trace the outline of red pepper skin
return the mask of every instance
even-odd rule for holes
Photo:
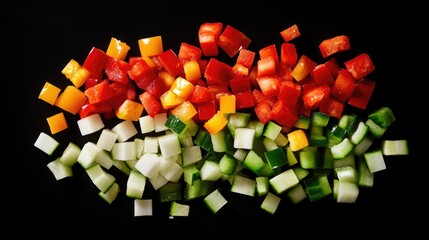
[[[89,53],[82,66],[90,72],[92,77],[99,78],[103,78],[103,70],[105,69],[107,62],[110,57],[103,51],[99,48],[93,47]]]
[[[139,99],[142,104],[143,104],[145,110],[148,114],[148,115],[152,117],[152,118],[159,113],[163,111],[162,105],[158,98],[146,91],[139,95]]]
[[[208,57],[211,56],[217,56],[219,53],[219,48],[218,44],[220,36],[222,32],[223,27],[223,23],[219,22],[207,22],[202,24],[201,23],[198,33],[198,37],[200,45],[203,55]]]
[[[351,73],[355,79],[361,79],[366,76],[370,73],[375,70],[375,66],[372,61],[371,57],[366,53],[361,53],[355,57],[343,63],[345,65],[347,70]]]
[[[127,62],[123,60],[113,58],[109,58],[106,65],[105,70],[106,75],[109,80],[119,82],[123,84],[128,84],[129,80],[127,72],[130,68],[130,64]]]
[[[157,54],[157,58],[162,66],[168,73],[174,77],[180,76],[184,77],[184,70],[183,65],[181,61],[174,51],[171,49],[169,49],[158,55]]]
[[[252,40],[248,37],[242,32],[235,28],[228,24],[222,32],[219,38],[218,45],[221,49],[223,49],[228,56],[232,58],[233,57],[241,50],[239,49],[245,48],[245,49],[250,45],[251,41]]]
[[[350,72],[349,72],[345,69],[341,69],[339,74],[336,79],[334,84],[331,88],[331,97],[332,97],[343,103],[349,100],[353,93],[356,87],[356,81]]]
[[[236,100],[236,109],[239,110],[243,109],[248,108],[254,107],[255,104],[253,100],[252,94],[251,90],[235,94]]]
[[[352,95],[348,101],[348,104],[355,107],[365,110],[368,104],[376,85],[376,82],[373,81],[367,78],[363,78],[363,79],[357,81],[357,84],[355,89]]]
[[[206,80],[207,85],[218,85],[227,86],[229,85],[229,81],[235,77],[232,67],[225,63],[220,61],[215,58],[210,58],[210,59],[205,69],[204,73],[204,77]]]
[[[333,38],[323,40],[319,45],[319,49],[323,57],[326,58],[336,53],[346,51],[351,49],[350,42],[348,36],[344,35],[337,35],[339,36],[331,37]]]
[[[324,113],[335,118],[340,119],[344,110],[345,106],[345,104],[332,98],[329,97],[323,101],[320,105],[320,112]]]
[[[323,85],[322,86],[318,86],[311,89],[305,92],[303,96],[302,95],[304,106],[307,108],[313,110],[317,109],[323,101],[329,98],[331,89],[329,86]]]

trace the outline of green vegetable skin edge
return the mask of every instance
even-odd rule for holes
[[[360,133],[358,140],[380,138],[388,127],[396,121],[395,113],[388,107],[382,107],[368,114],[367,119],[357,119],[355,115],[342,115],[349,118],[336,119],[314,109],[310,117],[301,116],[292,129],[305,129],[311,144],[307,148],[292,152],[288,145],[280,146],[276,149],[265,150],[262,145],[264,137],[274,141],[282,128],[273,121],[263,124],[258,121],[257,117],[241,110],[236,111],[228,124],[224,129],[229,135],[225,138],[217,139],[216,145],[221,144],[223,148],[217,150],[213,146],[212,137],[201,124],[198,130],[193,133],[185,132],[188,126],[179,119],[170,114],[165,125],[169,134],[177,134],[179,138],[191,137],[193,145],[200,147],[204,155],[201,160],[197,159],[195,163],[183,167],[183,174],[179,182],[169,182],[156,189],[161,202],[171,202],[170,214],[182,217],[188,216],[190,204],[189,200],[198,199],[205,202],[209,210],[214,214],[229,202],[215,185],[216,181],[228,181],[232,184],[235,175],[248,178],[251,183],[255,182],[254,193],[235,182],[234,189],[246,189],[248,197],[267,197],[267,201],[261,205],[261,209],[273,214],[280,203],[278,198],[281,193],[289,191],[286,195],[291,197],[294,205],[306,199],[313,202],[331,195],[338,202],[355,202],[358,194],[358,187],[371,187],[375,172],[383,169],[371,170],[374,163],[367,159],[371,159],[370,154],[361,150],[356,158],[356,165],[350,166],[334,167],[335,163],[339,163],[342,159],[354,154],[354,148],[359,144],[356,140],[349,142],[351,136],[356,129],[353,124],[361,120],[360,124],[364,124],[369,130]],[[119,185],[114,176],[109,174],[109,170],[99,165],[95,157],[89,161],[82,162],[77,154],[72,158],[65,152],[63,156],[57,159],[48,165],[57,180],[66,177],[72,177],[71,167],[75,162],[79,162],[93,178],[91,179],[100,189],[99,196],[110,205],[120,193],[126,193],[126,197],[141,199],[145,188],[130,189],[123,191],[119,189],[128,187]],[[409,155],[407,140],[402,140],[383,142],[383,146],[376,146],[374,152],[380,153],[375,164],[384,166],[383,156],[392,155]],[[241,149],[233,148],[234,135],[237,128],[255,129],[252,149]],[[199,172],[205,161],[211,161],[215,172],[217,165],[219,177],[214,181],[202,180]],[[139,175],[139,179],[145,181],[146,178],[137,173],[130,165],[125,165],[114,160],[112,166],[116,167],[130,177]],[[274,177],[285,175],[289,181],[286,186]],[[345,168],[351,168],[350,172],[357,175],[352,177],[342,175],[339,180],[338,174],[347,174]],[[234,158],[234,152],[240,150],[240,159]],[[103,173],[107,176],[107,180],[96,178]],[[78,146],[71,142],[78,153],[83,146]],[[177,157],[176,164],[183,164],[183,159]],[[57,145],[50,148],[49,156],[56,149]],[[347,141],[347,148],[338,145]],[[144,136],[160,135],[148,132]],[[347,181],[347,184],[341,184],[340,181]],[[333,156],[330,149],[335,149]],[[93,169],[99,172],[91,173]],[[395,146],[401,148],[396,151]]]

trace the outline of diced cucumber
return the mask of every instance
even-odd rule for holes
[[[155,132],[162,132],[168,129],[168,128],[165,123],[166,123],[167,119],[168,119],[167,114],[167,113],[163,112],[165,113],[159,113],[154,116],[154,124]]]
[[[170,210],[169,212],[170,216],[177,217],[185,217],[189,216],[190,210],[190,205],[179,203],[176,201],[172,201],[170,206]]]
[[[275,140],[277,136],[281,131],[282,127],[274,122],[273,121],[270,121],[266,124],[265,128],[263,132],[263,136],[264,136],[270,139]]]
[[[96,145],[103,149],[107,151],[111,151],[113,146],[116,141],[118,137],[112,130],[108,129],[103,129],[97,141]]]
[[[269,178],[266,176],[259,176],[255,178],[256,184],[256,195],[260,197],[263,196],[265,196],[269,191]]]
[[[371,146],[373,142],[373,138],[367,134],[354,148],[353,150],[353,154],[357,156],[362,156],[369,148]]]
[[[67,177],[73,177],[73,174],[72,167],[65,164],[59,158],[56,159],[48,163],[47,166],[51,172],[54,176],[56,180],[60,180]]]
[[[321,167],[320,165],[321,161],[320,154],[318,151],[305,151],[301,150],[300,152],[299,150],[299,160],[300,166],[304,169],[316,169]]]
[[[235,131],[233,147],[236,149],[245,149],[249,150],[253,148],[253,146],[255,135],[255,129],[250,128],[246,128],[242,127],[244,128],[236,128]]]
[[[227,175],[231,175],[236,171],[237,161],[234,157],[228,154],[224,154],[223,156],[218,163],[219,169],[222,173]]]
[[[137,154],[135,142],[133,141],[127,141],[125,142],[118,142],[114,144],[111,151],[111,155],[113,159],[122,161],[133,160],[137,159],[136,153]]]
[[[118,195],[119,191],[120,193],[120,188],[118,183],[116,182],[114,182],[110,188],[105,192],[100,191],[99,194],[99,196],[103,199],[109,204],[110,204],[115,200]]]
[[[304,188],[300,182],[299,184],[293,187],[286,192],[287,196],[289,197],[292,202],[292,203],[296,204],[307,198],[307,195],[304,189]]]
[[[371,119],[367,119],[365,123],[368,127],[368,129],[372,136],[376,138],[379,138],[386,132],[387,128],[383,128],[378,125]]]
[[[126,120],[117,124],[111,129],[117,136],[117,141],[120,142],[124,142],[126,141],[137,134],[138,134],[138,131],[133,122],[128,120]]]
[[[82,118],[77,121],[77,124],[80,132],[82,136],[84,136],[95,132],[104,128],[105,125],[104,124],[99,113],[95,113],[88,116]]]
[[[258,120],[251,119],[246,126],[246,128],[250,128],[255,130],[255,138],[257,138],[261,137],[264,131],[265,125],[261,122]]]
[[[281,199],[280,197],[270,192],[265,196],[265,197],[260,207],[265,211],[272,215],[275,213],[280,203]]]
[[[299,183],[299,181],[293,169],[287,169],[281,173],[269,179],[270,186],[272,187],[276,194],[281,194],[291,188],[295,186]]]
[[[34,144],[34,146],[42,151],[47,154],[51,156],[58,147],[60,145],[59,142],[49,135],[43,132],[40,132],[40,133]]]
[[[401,140],[383,140],[381,144],[381,148],[383,155],[387,156],[396,155],[408,155],[409,153],[408,144],[407,140],[403,139],[399,139]]]
[[[346,182],[338,180],[339,181],[334,181],[334,185],[338,186],[334,186],[336,193],[336,201],[339,203],[355,203],[359,194],[359,189],[357,184],[355,183],[350,182]]]
[[[382,107],[374,111],[368,115],[368,119],[370,119],[381,128],[386,128],[392,124],[396,119],[396,118],[391,108],[387,107]]]
[[[386,168],[385,162],[383,156],[382,151],[381,149],[377,149],[372,151],[364,153],[363,156],[367,164],[368,168],[371,173],[377,172],[383,170],[387,169]]]
[[[151,199],[134,199],[134,215],[135,217],[140,216],[152,216],[153,214],[153,200]]]
[[[195,146],[186,147],[182,149],[182,160],[183,158],[182,166],[184,167],[189,166],[198,162],[202,159],[202,154],[200,146],[195,145]]]
[[[126,196],[137,199],[142,199],[145,188],[147,178],[137,170],[131,170],[127,180],[126,189]]]
[[[270,167],[273,169],[284,166],[288,164],[288,160],[284,151],[283,148],[277,147],[277,148],[265,152],[264,155]]]
[[[211,137],[210,133],[206,130],[204,128],[200,128],[196,134],[196,135],[194,139],[194,143],[199,146],[203,149],[208,152],[210,152],[214,151],[213,148]]]
[[[161,172],[158,172],[168,180],[168,181],[173,182],[179,182],[179,181],[183,174],[183,169],[177,162],[173,162],[172,164],[165,168],[159,171]]]
[[[102,151],[102,149],[92,142],[86,142],[82,148],[76,161],[85,169],[87,169],[92,166],[97,164],[96,162],[96,158],[98,154]]]
[[[326,127],[328,125],[330,118],[331,117],[327,114],[321,112],[315,111],[311,113],[311,124],[315,126],[324,127]]]
[[[327,196],[332,193],[332,189],[329,183],[329,181],[327,175],[313,175],[312,177],[304,179],[303,181],[305,189],[306,192],[311,202],[313,202],[321,199]]]
[[[105,171],[99,164],[96,164],[86,169],[86,172],[94,184],[101,192],[105,193],[113,184],[116,180],[116,178],[111,174]]]
[[[234,176],[230,191],[236,193],[245,195],[249,196],[253,196],[252,197],[256,195],[256,180],[236,174]]]
[[[149,133],[155,131],[155,127],[154,118],[149,115],[144,115],[146,116],[142,116],[139,118],[140,132],[143,134]]]
[[[215,189],[204,198],[203,200],[205,204],[213,214],[217,213],[218,211],[226,205],[228,201],[227,201],[218,189]]]
[[[350,140],[353,144],[357,145],[358,144],[363,140],[366,135],[368,131],[368,127],[364,122],[360,121],[359,122],[355,131],[351,133]]]
[[[183,151],[182,150],[178,136],[175,134],[168,134],[164,135],[158,136],[158,141],[160,150],[163,157],[167,158],[181,153]]]
[[[340,159],[345,157],[350,153],[351,153],[354,147],[353,143],[348,139],[350,138],[344,138],[341,142],[331,147],[331,152],[334,159]]]
[[[372,187],[374,183],[374,173],[371,173],[369,170],[365,160],[363,158],[359,158],[358,163],[357,162],[359,175],[358,180],[358,185],[362,187]]]
[[[295,124],[294,127],[297,128],[304,129],[308,129],[310,126],[312,119],[313,118],[311,118],[303,115],[299,115],[298,119]]]
[[[189,166],[187,166],[183,168],[184,180],[188,185],[193,185],[194,181],[200,179],[200,172],[198,168],[197,168],[195,164]]]
[[[355,168],[351,166],[341,166],[343,167],[338,167],[334,169],[335,173],[336,176],[339,181],[346,182],[356,183],[358,182],[359,174],[356,168]]]
[[[72,167],[77,161],[79,155],[81,151],[81,148],[76,144],[72,142],[69,142],[69,143],[65,149],[64,150],[60,158],[60,161],[64,164],[70,167]]]
[[[223,174],[220,170],[219,167],[218,163],[214,161],[206,160],[203,164],[200,170],[200,175],[202,180],[205,181],[215,181],[221,178]]]
[[[255,151],[251,150],[247,153],[246,157],[242,163],[243,167],[250,170],[255,173],[258,174],[260,174],[262,170],[263,170],[265,166],[265,162],[263,160]]]
[[[149,178],[153,178],[157,176],[159,172],[160,168],[160,160],[157,154],[153,153],[145,153],[137,162],[134,167],[141,173],[145,176]]]
[[[182,193],[181,182],[168,182],[160,188],[158,190],[159,198],[160,202],[180,201],[182,198]]]
[[[159,151],[159,144],[158,137],[154,136],[152,136],[146,135],[144,139],[143,153],[158,153]]]

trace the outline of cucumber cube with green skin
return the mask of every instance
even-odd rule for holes
[[[270,186],[272,187],[276,194],[281,194],[291,188],[297,185],[299,182],[298,178],[293,169],[288,169],[277,175],[269,179]]]
[[[268,151],[267,150],[264,154],[267,161],[271,168],[277,168],[288,164],[288,161],[285,153],[283,149],[279,147],[278,148]]]
[[[244,168],[246,168],[257,174],[258,174],[263,170],[265,166],[265,162],[264,161],[257,153],[252,150],[250,150],[246,156],[246,157],[242,163]]]
[[[204,198],[203,201],[205,204],[213,214],[217,213],[220,209],[226,205],[228,201],[225,198],[218,189],[215,189]]]
[[[321,167],[320,160],[320,155],[318,151],[299,151],[299,158],[300,166],[305,169],[316,169]]]
[[[229,175],[231,175],[236,171],[237,161],[234,157],[228,154],[225,154],[220,160],[218,166],[219,166],[219,170],[224,174]]]
[[[392,124],[396,119],[396,118],[392,110],[388,107],[381,107],[368,115],[368,119],[371,119],[375,123],[382,128],[386,128]]]
[[[312,113],[311,118],[311,124],[314,126],[326,127],[328,125],[330,118],[330,116],[326,114],[321,112],[316,112],[316,111]]]
[[[281,131],[281,126],[272,121],[269,121],[266,125],[263,134],[264,136],[273,140],[275,140],[277,136]]]
[[[160,202],[180,201],[182,198],[181,186],[181,182],[169,182],[157,190],[159,191],[159,194]]]
[[[211,139],[211,136],[209,132],[203,128],[200,128],[197,132],[195,137],[194,139],[194,143],[199,146],[203,149],[208,152],[214,152],[213,147]]]
[[[386,169],[386,167],[382,152],[382,150],[381,149],[377,149],[369,152],[365,152],[363,155],[368,167],[369,171],[372,173],[380,171]]]
[[[329,183],[329,181],[327,175],[315,175],[311,177],[303,180],[303,181],[305,188],[305,190],[311,202],[314,202],[323,198],[327,196],[332,193],[332,189]]]
[[[260,207],[265,211],[272,215],[275,213],[280,203],[281,199],[280,197],[274,194],[269,192],[265,197]]]

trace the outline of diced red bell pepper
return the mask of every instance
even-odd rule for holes
[[[238,56],[236,62],[238,64],[240,64],[249,69],[252,67],[256,54],[255,52],[244,48],[243,48],[239,51]]]
[[[284,42],[286,43],[282,43],[280,51],[280,62],[290,67],[291,68],[295,67],[296,63],[297,63],[298,57],[297,51],[295,45],[295,44]]]
[[[204,76],[205,80],[206,78],[207,85],[220,85],[227,86],[229,85],[229,81],[235,77],[235,76],[233,72],[232,67],[225,63],[220,61],[215,58],[210,58],[210,59],[205,69]]]
[[[352,73],[353,77],[356,79],[361,79],[366,76],[370,73],[375,70],[375,66],[372,61],[370,57],[367,53],[361,53],[355,57],[343,63],[345,65],[347,70]]]
[[[338,75],[341,68],[338,63],[336,59],[335,58],[331,58],[324,63],[324,64],[329,70],[333,78],[335,79]]]
[[[130,64],[127,62],[123,60],[113,58],[109,58],[106,65],[105,72],[109,80],[119,82],[123,84],[128,84],[129,80],[128,75],[127,73],[130,68]]]
[[[78,113],[79,113],[80,118],[84,118],[85,117],[96,113],[101,114],[107,114],[107,116],[114,116],[114,110],[112,106],[109,102],[101,102],[94,104],[90,104],[88,100],[83,104],[83,105],[81,108]]]
[[[149,116],[154,117],[159,113],[163,111],[162,105],[158,98],[153,95],[150,93],[145,91],[139,95],[139,99],[140,101],[143,105],[145,110],[148,114]]]
[[[271,119],[271,108],[270,104],[266,101],[262,101],[258,103],[257,103],[254,108],[255,113],[261,123],[265,124],[269,122]]]
[[[298,27],[297,24],[293,24],[280,32],[281,37],[282,37],[285,42],[288,42],[300,36],[301,35]]]
[[[313,110],[318,108],[323,101],[329,98],[331,89],[329,86],[323,85],[322,86],[318,86],[311,89],[305,92],[302,97],[303,98],[303,102],[306,108]]]
[[[301,96],[301,85],[295,83],[291,81],[283,81],[280,86],[279,93],[277,98],[285,103],[286,105],[291,106],[295,106]]]
[[[251,87],[249,78],[239,77],[235,77],[237,78],[234,78],[229,81],[230,83],[230,87],[233,94],[236,94],[248,91],[251,91]]]
[[[349,73],[345,68],[341,69],[339,74],[335,80],[334,84],[331,88],[331,96],[337,100],[343,103],[349,100],[349,99],[352,95],[356,87],[356,81],[350,72]]]
[[[353,93],[348,102],[348,104],[359,108],[365,110],[368,104],[376,85],[376,82],[371,80],[367,78],[363,78],[363,79],[357,81],[357,84],[355,89]]]
[[[170,87],[165,81],[161,80],[158,76],[154,78],[153,78],[144,89],[145,90],[153,95],[158,98],[160,98],[162,94],[168,90],[169,90]]]
[[[200,59],[202,55],[202,51],[199,47],[189,44],[185,42],[182,42],[180,46],[178,54],[178,58],[181,60],[182,64],[190,60],[198,60]]]
[[[279,65],[277,73],[278,76],[280,77],[281,81],[294,81],[294,80],[291,74],[292,72],[292,68],[289,66],[280,62]]]
[[[311,74],[311,76],[317,84],[318,85],[328,85],[330,86],[334,84],[335,80],[332,75],[328,67],[324,64],[320,64],[316,66],[310,74]]]
[[[103,76],[103,69],[105,69],[107,62],[110,57],[103,51],[102,50],[95,47],[93,47],[90,51],[84,62],[82,66],[90,72],[93,77],[98,78],[102,78]]]
[[[198,115],[198,119],[201,121],[206,121],[210,119],[215,115],[217,111],[217,107],[215,102],[206,102],[208,103],[201,104],[197,106]]]
[[[344,103],[338,101],[330,97],[329,97],[323,101],[320,105],[320,109],[319,107],[320,112],[324,113],[330,116],[334,117],[338,119],[341,118],[343,112],[345,107]]]
[[[281,81],[279,77],[275,75],[271,76],[267,76],[256,79],[262,92],[269,97],[277,97],[279,93]]]
[[[110,87],[108,79],[103,81],[91,87],[86,89],[84,92],[87,97],[90,104],[94,104],[107,101],[113,97],[114,97],[114,93],[112,89]]]
[[[145,89],[149,84],[157,75],[155,69],[150,67],[146,61],[141,57],[133,57],[129,59],[130,67],[131,68],[127,71],[129,78],[135,81],[137,85],[140,89]]]
[[[202,51],[205,56],[217,56],[219,53],[218,47],[218,43],[221,33],[222,33],[223,25],[221,22],[207,22],[202,24],[201,23],[198,33],[198,37],[200,45]]]
[[[242,109],[254,107],[255,104],[254,103],[252,93],[249,89],[249,91],[242,92],[235,94],[236,100],[236,110],[240,110]]]
[[[265,58],[257,61],[257,77],[259,78],[274,75],[276,74],[276,64],[274,59],[272,58]]]
[[[219,38],[218,45],[221,49],[223,49],[228,56],[232,58],[233,57],[243,48],[247,48],[250,44],[251,43],[251,39],[242,32],[228,24],[222,32]]]
[[[157,58],[164,69],[174,77],[180,76],[184,76],[184,71],[182,62],[180,60],[176,54],[172,49],[169,49],[158,55],[157,54]]]
[[[323,57],[325,58],[339,52],[344,52],[342,51],[350,50],[350,44],[348,36],[344,35],[339,35],[337,36],[323,40],[319,45],[319,49]]]
[[[296,110],[296,106],[289,106],[281,100],[278,100],[273,106],[271,110],[271,119],[280,124],[283,125],[290,127],[294,126],[296,122],[299,118],[297,113]]]
[[[195,85],[194,89],[188,100],[193,104],[197,105],[200,104],[213,100],[214,102],[214,94],[211,94],[208,88],[204,86],[199,85]]]
[[[277,52],[276,45],[274,44],[273,44],[266,46],[259,50],[259,53],[260,59],[268,59],[270,58],[274,60],[276,66],[278,65],[279,61],[279,57]]]

